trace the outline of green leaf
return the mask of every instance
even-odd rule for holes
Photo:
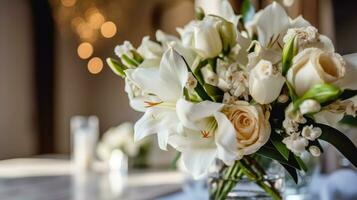
[[[197,87],[196,85],[195,89],[194,89],[197,94],[203,101],[206,100],[212,101],[211,97],[208,95],[202,85],[204,84],[203,78],[200,70],[204,65],[201,67],[200,60],[196,59],[195,61],[196,65],[198,65],[194,70],[193,72],[190,67],[187,63],[184,57],[182,56],[181,56],[186,64],[188,71],[191,72],[198,82]]]
[[[133,55],[133,59],[138,63],[140,64],[141,63],[145,60],[144,59],[136,50],[130,50],[130,51]]]
[[[293,37],[284,45],[282,53],[282,74],[285,76],[290,68],[291,67],[294,56],[298,53],[298,48],[296,36],[294,37]]]
[[[297,185],[298,182],[298,175],[296,169],[290,166],[283,163],[280,163],[285,169]]]
[[[112,58],[107,58],[106,61],[109,66],[114,73],[122,77],[123,78],[125,78],[126,75],[124,71],[125,70],[127,69],[125,65],[124,65],[118,60],[116,60]]]
[[[254,16],[255,12],[255,9],[253,5],[250,0],[243,0],[241,12],[243,18],[243,22],[246,23],[252,20]]]
[[[197,20],[203,20],[203,19],[205,16],[204,10],[200,7],[197,7],[195,10],[195,16]]]
[[[347,115],[338,123],[346,124],[350,126],[357,127],[357,117],[349,116],[351,115]]]
[[[140,64],[135,60],[130,58],[126,55],[125,54],[121,56],[122,61],[130,66],[126,66],[129,67],[136,67]]]
[[[303,101],[307,100],[308,99],[313,99],[320,103],[320,104],[324,104],[323,103],[335,100],[341,95],[341,91],[339,87],[330,84],[324,83],[323,84],[319,84],[315,85],[311,88],[301,97],[294,103],[294,107],[297,109]]]
[[[345,100],[353,97],[357,95],[357,90],[346,89],[344,90],[343,91],[339,98],[342,100]]]
[[[177,163],[181,156],[181,152],[177,152],[175,157],[173,161],[171,163],[171,167],[172,169],[176,169],[177,167],[176,168],[177,164]]]
[[[205,90],[210,97],[216,102],[221,102],[223,98],[224,92],[220,89],[218,87],[208,84],[205,83],[204,86]]]
[[[287,80],[286,83],[289,93],[289,97],[290,96],[293,102],[296,102],[298,98],[298,96],[295,91],[295,90],[292,86]]]
[[[301,169],[306,172],[308,169],[306,165],[303,160],[299,157],[295,155],[294,156],[295,160],[297,161]]]
[[[289,153],[289,159],[287,160],[281,155],[279,151],[277,151],[273,146],[273,148],[266,145],[263,146],[263,147],[259,149],[256,153],[259,155],[275,160],[279,162],[290,166],[299,170],[301,170],[302,169],[297,161],[294,156],[292,152]]]
[[[325,141],[331,144],[332,145],[345,157],[356,167],[357,167],[357,156],[356,158],[357,149],[353,142],[344,134],[338,130],[332,127],[322,124],[318,124],[317,122],[316,126],[320,127],[322,131],[322,135],[318,138]]]
[[[271,136],[271,141],[274,146],[285,159],[288,160],[289,156],[289,151],[284,143],[282,143],[283,137],[274,132],[273,132]]]

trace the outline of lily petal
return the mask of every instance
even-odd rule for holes
[[[218,124],[218,127],[215,133],[215,140],[217,147],[218,158],[220,158],[224,163],[228,165],[232,165],[233,163],[237,158],[238,153],[237,152],[236,132],[232,124],[223,113],[219,112],[215,113],[215,118]]]
[[[216,157],[216,149],[205,148],[199,149],[190,149],[188,148],[182,151],[182,157],[185,168],[192,174],[195,179],[198,179],[206,175],[210,166],[212,165]]]
[[[135,124],[134,129],[135,133],[134,136],[134,140],[136,141],[140,140],[149,135],[157,133],[158,135],[158,139],[160,147],[164,150],[166,150],[166,146],[168,138],[171,133],[175,133],[178,123],[178,119],[174,110],[172,110],[156,107],[152,107],[147,109],[145,113]]]
[[[265,8],[260,15],[257,21],[257,30],[259,41],[262,45],[266,47],[269,43],[271,41],[275,39],[279,36],[282,41],[283,36],[289,27],[289,18],[285,11],[283,7],[281,7],[278,3],[274,2],[273,3]]]
[[[182,95],[184,85],[185,86],[188,76],[188,72],[186,64],[184,60],[179,53],[176,52],[173,48],[169,48],[164,54],[161,61],[160,66],[160,76],[163,81],[168,89],[171,90],[176,93],[176,99],[179,99]]]
[[[357,85],[355,80],[357,76],[357,53],[353,53],[355,54],[351,54],[343,56],[343,57],[346,62],[346,72],[344,77],[336,83],[339,86],[344,89],[349,88],[347,89],[352,89],[357,90]]]
[[[177,115],[180,120],[180,121],[185,127],[196,130],[201,130],[197,123],[196,122],[205,118],[213,116],[213,115],[223,107],[223,104],[216,103],[209,101],[205,101],[198,103],[194,103],[187,101],[183,99],[179,99],[177,102],[176,107]]]

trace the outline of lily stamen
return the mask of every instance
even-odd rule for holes
[[[156,106],[164,102],[160,101],[162,102],[153,102],[145,101],[144,103],[148,105],[144,106],[147,108]]]
[[[209,138],[209,134],[211,134],[207,131],[201,131],[202,137],[205,138]]]

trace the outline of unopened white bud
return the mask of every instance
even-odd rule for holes
[[[289,99],[288,95],[284,94],[281,94],[278,98],[278,102],[281,103],[286,103]]]
[[[214,72],[213,71],[209,65],[206,66],[201,69],[201,71],[205,82],[211,85],[216,86],[217,86],[218,81],[218,77],[216,73]]]
[[[300,112],[302,115],[310,113],[315,113],[321,110],[321,106],[317,101],[312,99],[310,99],[303,101],[300,105],[299,107],[300,111]]]
[[[319,147],[315,146],[310,146],[309,149],[310,154],[315,157],[319,157],[321,155],[321,151]]]

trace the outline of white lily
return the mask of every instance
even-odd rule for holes
[[[232,23],[236,25],[238,24],[239,16],[236,15],[231,5],[228,0],[212,0],[214,1],[197,0],[196,2],[196,6],[201,7],[204,11],[206,15],[213,14],[213,15],[217,15]]]
[[[170,47],[163,55],[159,69],[153,68],[138,68],[133,71],[131,75],[132,80],[147,94],[151,94],[156,96],[157,100],[145,102],[147,108],[144,115],[136,123],[134,128],[135,130],[135,141],[139,140],[149,135],[157,133],[159,145],[161,149],[166,150],[167,142],[169,135],[176,132],[178,121],[175,108],[177,100],[183,97],[183,89],[186,83],[188,75],[187,67],[183,58],[175,51]]]
[[[201,102],[197,104],[181,99],[177,102],[177,106],[176,108],[178,117],[183,126],[180,132],[182,134],[177,134],[170,136],[169,143],[176,149],[182,153],[182,159],[187,170],[196,178],[204,176],[207,172],[209,168],[216,158],[220,159],[228,165],[231,165],[237,158],[237,147],[235,130],[233,126],[226,116],[219,111],[223,108],[223,104],[206,101]]]

